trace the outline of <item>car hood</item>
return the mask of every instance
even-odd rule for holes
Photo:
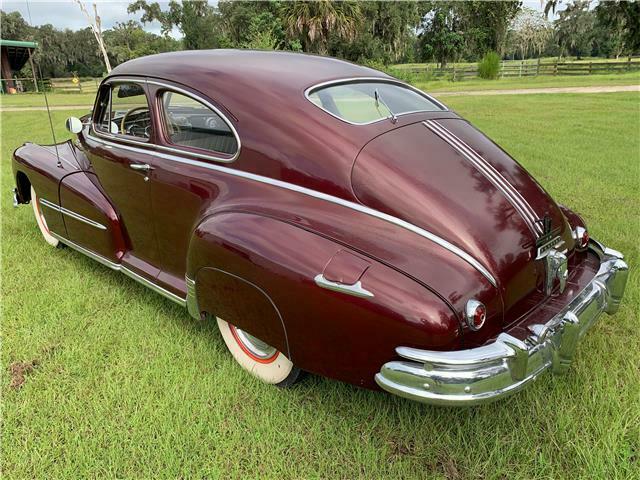
[[[572,244],[570,229],[558,206],[537,182],[513,159],[494,143],[467,122],[458,118],[440,118],[399,127],[375,138],[364,147],[357,157],[352,170],[352,185],[356,196],[363,204],[399,218],[435,234],[468,253],[481,263],[496,278],[505,311],[541,286],[544,269],[541,261],[536,261],[536,241],[542,234],[542,219],[546,216],[570,249]]]

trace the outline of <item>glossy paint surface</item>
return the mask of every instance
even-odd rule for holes
[[[15,153],[14,172],[26,175],[38,193],[108,227],[99,237],[83,226],[47,213],[53,231],[113,261],[118,262],[183,299],[187,293],[185,277],[195,280],[199,309],[222,318],[278,348],[302,369],[375,389],[373,377],[383,363],[396,358],[396,346],[447,350],[482,344],[525,317],[545,299],[539,295],[544,266],[534,258],[536,236],[505,196],[451,146],[425,127],[424,121],[440,121],[502,174],[539,215],[548,215],[564,240],[574,267],[585,259],[572,253],[569,225],[559,207],[515,160],[450,110],[402,115],[395,124],[386,120],[363,126],[347,124],[310,103],[303,93],[314,84],[351,77],[391,78],[374,70],[331,59],[296,54],[237,51],[203,51],[166,54],[138,59],[117,67],[103,84],[120,79],[139,82],[146,90],[151,111],[152,135],[146,144],[102,136],[88,124],[78,136],[78,144],[64,147],[65,167],[59,169],[49,147],[26,145]],[[233,163],[199,158],[192,149],[173,147],[166,137],[160,95],[171,89],[182,89],[216,107],[237,131],[243,147]],[[371,213],[296,190],[296,186],[370,208],[429,231],[477,260],[495,280],[495,287],[482,272],[449,248]],[[488,308],[487,324],[478,332],[469,331],[461,317],[469,298],[481,300]],[[350,284],[359,281],[374,297],[362,298],[318,287],[313,278],[322,272],[328,280]],[[136,163],[152,166],[148,174],[129,168]],[[286,182],[287,188],[264,180]]]

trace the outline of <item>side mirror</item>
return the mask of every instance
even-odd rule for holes
[[[82,122],[79,118],[75,117],[70,117],[66,119],[65,125],[68,131],[75,134],[82,132],[83,126]]]

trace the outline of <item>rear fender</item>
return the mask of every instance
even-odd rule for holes
[[[227,212],[208,217],[197,227],[191,240],[188,258],[187,277],[196,281],[191,296],[192,312],[215,314],[286,353],[301,369],[375,389],[374,376],[382,364],[397,357],[395,347],[402,345],[433,349],[450,349],[460,345],[461,330],[455,314],[439,297],[399,272],[321,236],[290,224],[271,218],[247,213]],[[359,296],[322,287],[315,282],[320,273],[333,281],[358,282],[371,296]]]

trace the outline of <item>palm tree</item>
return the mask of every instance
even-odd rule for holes
[[[330,34],[335,33],[340,39],[350,40],[355,36],[362,18],[361,9],[357,2],[345,1],[317,0],[319,1],[303,1],[285,2],[285,19],[288,30],[291,35],[301,35],[302,46],[304,51],[314,51],[321,54],[328,54],[328,42]]]

